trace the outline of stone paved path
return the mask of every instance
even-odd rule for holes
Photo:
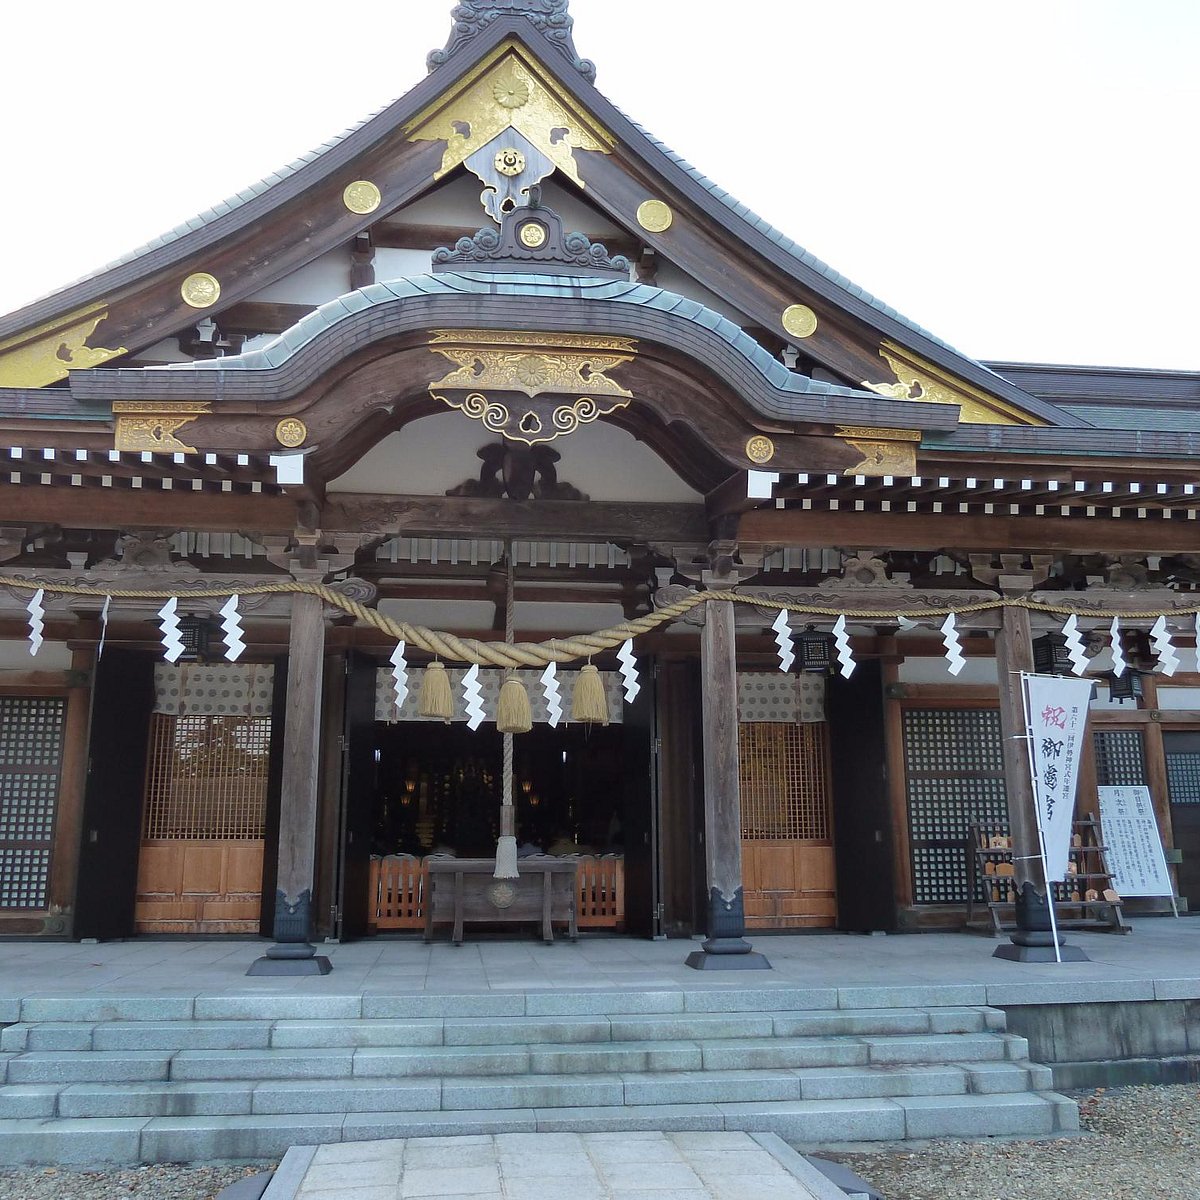
[[[407,1139],[292,1149],[262,1200],[539,1200],[829,1200],[846,1198],[777,1137],[737,1133],[567,1133]]]

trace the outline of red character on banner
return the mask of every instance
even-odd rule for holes
[[[1043,710],[1041,717],[1043,723],[1046,727],[1053,726],[1059,729],[1065,730],[1066,726],[1066,710],[1062,707],[1058,707],[1046,706]]]

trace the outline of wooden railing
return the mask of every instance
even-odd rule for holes
[[[395,856],[370,861],[370,877],[369,926],[372,931],[419,930],[424,928],[424,903],[429,884],[425,859]],[[623,858],[582,856],[578,860],[576,891],[577,926],[582,929],[618,929],[624,926],[625,910]]]

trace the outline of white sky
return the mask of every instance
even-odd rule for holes
[[[1200,277],[1196,166],[1200,104],[1200,4],[1191,0],[629,0],[572,0],[577,48],[598,63],[600,90],[709,176],[845,275],[973,357],[1200,369],[1196,298]],[[0,190],[0,313],[98,267],[252,182],[402,93],[423,77],[425,53],[445,43],[453,0],[247,0],[239,6],[140,0],[46,0],[7,5],[0,108],[5,184]]]

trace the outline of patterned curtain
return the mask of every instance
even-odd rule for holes
[[[820,675],[783,673],[778,671],[738,674],[738,723],[777,722],[812,724],[825,721],[825,677]]]
[[[271,715],[274,675],[274,665],[248,664],[179,664],[157,663],[155,669],[155,712],[175,716],[250,716],[263,717]]]

